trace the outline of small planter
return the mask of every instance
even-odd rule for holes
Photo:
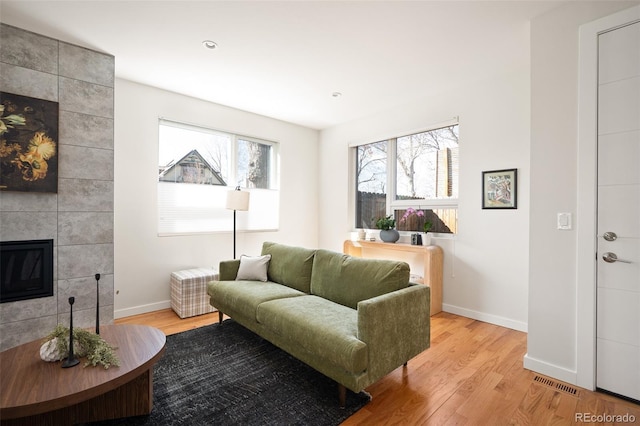
[[[380,233],[380,237],[383,242],[394,243],[398,241],[400,237],[400,236],[399,232],[395,229],[390,229],[388,230],[381,230]]]

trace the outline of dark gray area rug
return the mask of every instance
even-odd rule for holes
[[[346,408],[341,409],[338,404],[337,384],[330,379],[261,338],[232,320],[227,320],[220,324],[216,324],[168,336],[164,356],[156,365],[154,371],[154,407],[151,415],[97,423],[91,425],[326,425],[338,425],[369,402],[371,397],[365,392],[358,393],[347,392]]]

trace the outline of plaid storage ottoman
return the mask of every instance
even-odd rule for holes
[[[184,318],[209,313],[217,310],[209,304],[210,297],[207,293],[207,283],[218,278],[218,270],[213,268],[198,268],[194,269],[184,270],[171,273],[170,284],[171,308],[177,313],[180,318]]]

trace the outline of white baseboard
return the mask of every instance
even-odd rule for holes
[[[519,331],[526,332],[528,331],[528,326],[526,322],[517,321],[507,318],[482,312],[471,310],[448,304],[443,304],[443,311],[489,323],[512,329]]]
[[[151,312],[164,309],[171,307],[170,300],[159,302],[127,308],[116,310],[114,310],[114,319],[116,319],[136,315]]]
[[[526,353],[523,359],[523,366],[527,369],[556,379],[570,384],[577,385],[577,372],[531,357]]]

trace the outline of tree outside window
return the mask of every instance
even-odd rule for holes
[[[244,181],[247,188],[256,188],[269,189],[271,182],[270,168],[271,150],[271,145],[243,139],[238,139],[238,175],[241,180]]]
[[[356,176],[357,187],[356,208],[356,228],[372,228],[376,218],[387,216],[386,200],[387,174],[388,163],[387,158],[388,141],[373,143],[356,147],[357,153]]]

